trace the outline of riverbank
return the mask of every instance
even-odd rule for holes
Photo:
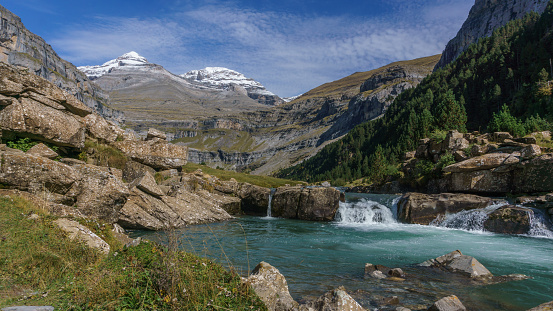
[[[201,310],[223,308],[234,310],[266,310],[264,305],[250,288],[244,285],[238,275],[207,259],[177,250],[170,242],[164,245],[146,241],[127,247],[120,239],[122,235],[114,233],[112,226],[101,222],[75,218],[80,223],[109,243],[109,253],[105,254],[89,247],[77,240],[70,240],[64,232],[55,225],[57,218],[18,196],[2,196],[0,200],[0,308],[17,305],[51,305],[57,310]]]

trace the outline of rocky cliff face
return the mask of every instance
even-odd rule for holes
[[[468,17],[455,37],[447,45],[440,60],[436,66],[436,69],[442,68],[453,61],[471,44],[477,42],[478,39],[490,36],[495,29],[508,23],[509,21],[521,18],[526,14],[530,12],[535,12],[542,13],[545,9],[549,1],[547,0],[507,0],[503,1],[493,0],[476,0],[474,5],[471,10]]]
[[[106,106],[109,102],[109,97],[100,88],[95,85],[81,72],[72,64],[60,58],[52,48],[40,37],[27,30],[19,18],[11,12],[0,5],[0,62],[6,63],[17,66],[21,68],[26,68],[37,75],[43,77],[62,89],[73,95],[95,111],[104,116],[116,120],[122,120],[123,115],[119,112],[111,109]]]

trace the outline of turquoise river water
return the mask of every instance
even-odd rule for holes
[[[545,218],[535,217],[531,235],[519,236],[493,234],[482,231],[482,224],[487,214],[496,207],[485,210],[450,215],[442,222],[433,226],[399,224],[396,220],[396,208],[397,196],[388,195],[348,194],[346,203],[341,203],[336,220],[328,223],[322,223],[264,217],[240,217],[228,222],[187,227],[171,233],[175,236],[184,250],[212,258],[226,266],[230,266],[244,276],[262,260],[276,267],[286,278],[292,296],[299,302],[317,297],[329,290],[344,285],[353,297],[369,310],[395,310],[396,305],[387,305],[386,298],[397,296],[400,305],[416,310],[426,310],[431,303],[445,296],[456,294],[469,310],[526,310],[553,299],[553,233],[547,229],[552,225]],[[442,273],[422,272],[414,265],[458,249],[477,259],[495,275],[526,274],[534,279],[482,286],[462,281]],[[385,280],[364,279],[364,263],[381,264],[392,268],[401,267],[407,274],[406,281],[398,283]],[[134,231],[132,237],[140,236],[153,240],[166,241],[167,235],[163,232]]]

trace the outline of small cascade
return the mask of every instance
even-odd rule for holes
[[[376,202],[365,199],[359,200],[361,201],[341,203],[335,218],[335,221],[340,224],[393,224],[397,223],[391,210],[387,207]]]
[[[530,213],[530,230],[528,234],[530,236],[553,238],[553,231],[551,231],[551,223],[543,213],[539,210],[532,208],[533,212],[534,213]]]
[[[269,196],[267,211],[267,218],[271,218],[272,217],[271,213],[272,199],[274,195],[275,191],[276,193],[276,188],[271,188]]]
[[[505,204],[493,204],[483,209],[465,210],[458,213],[446,215],[446,218],[438,219],[434,220],[431,224],[439,227],[443,227],[471,231],[484,231],[484,222],[493,211],[494,211]]]

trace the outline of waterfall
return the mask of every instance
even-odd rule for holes
[[[483,209],[465,210],[458,213],[446,215],[445,218],[434,220],[431,225],[442,227],[465,230],[468,231],[477,231],[484,232],[484,223],[488,218],[491,213],[506,204],[502,203],[500,204],[493,204]],[[533,212],[529,212],[530,224],[530,230],[527,235],[529,236],[553,238],[553,231],[549,230],[550,225],[549,222],[540,210],[536,209],[532,209]]]
[[[271,218],[271,211],[272,199],[274,195],[275,191],[276,193],[276,188],[271,188],[268,201],[267,212],[267,218]]]
[[[335,221],[339,224],[343,224],[347,225],[354,224],[393,224],[397,223],[391,210],[387,207],[376,202],[365,199],[361,199],[360,201],[341,203],[335,218]]]
[[[493,211],[504,205],[504,203],[500,204],[493,204],[483,209],[464,210],[460,212],[446,215],[445,218],[435,220],[430,224],[440,227],[452,228],[470,231],[484,231],[484,222]]]

